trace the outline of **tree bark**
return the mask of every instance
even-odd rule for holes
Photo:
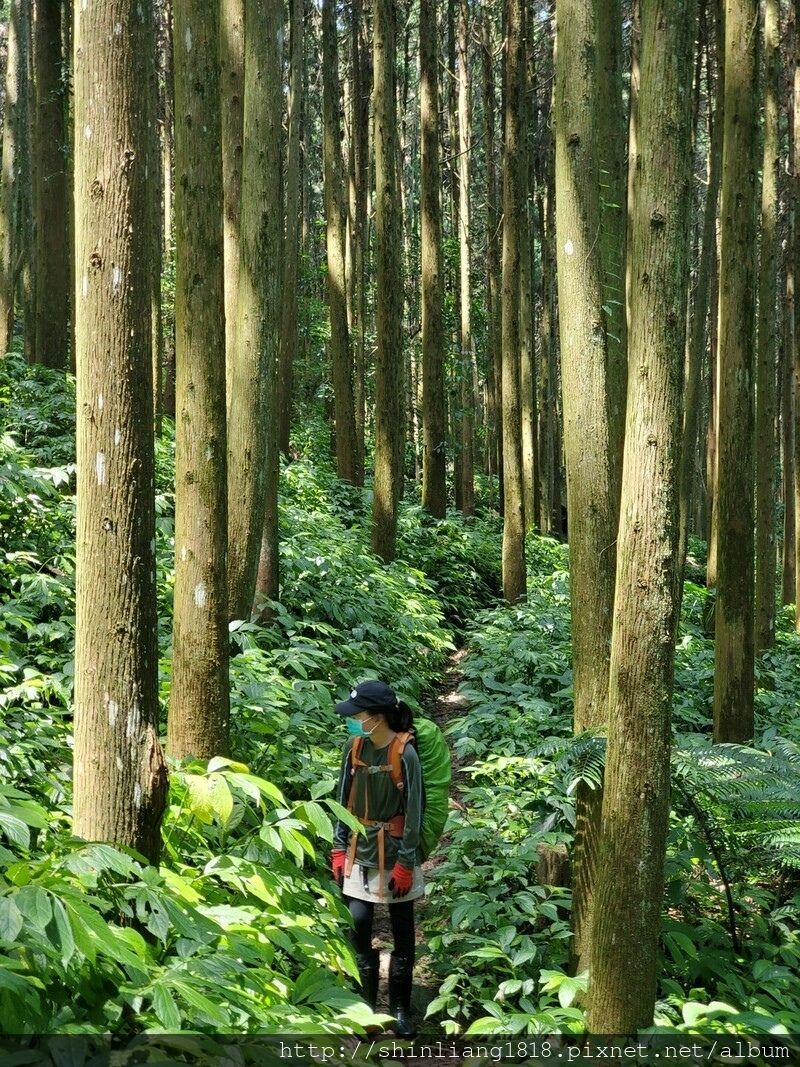
[[[352,66],[353,88],[352,142],[354,181],[353,197],[354,201],[353,223],[354,259],[354,295],[353,299],[354,333],[354,399],[356,444],[359,459],[358,471],[363,483],[365,425],[365,375],[367,319],[367,267],[369,260],[369,231],[368,196],[371,168],[369,144],[370,74],[370,54],[367,21],[361,0],[353,0],[352,13]]]
[[[160,854],[160,824],[167,795],[167,770],[159,742],[158,669],[155,572],[155,526],[149,240],[147,204],[153,178],[147,174],[145,145],[154,110],[146,58],[152,54],[152,13],[147,0],[109,0],[75,11],[75,105],[77,420],[77,517],[74,795],[73,824],[75,836],[132,847],[155,864]]]
[[[337,36],[335,0],[322,0],[323,57],[323,96],[324,130],[323,145],[327,264],[327,288],[330,328],[329,347],[333,379],[337,473],[339,477],[352,483],[357,483],[355,468],[357,459],[353,401],[352,363],[347,315],[345,264],[345,228]]]
[[[504,519],[503,528],[502,557],[503,594],[507,602],[515,603],[526,597],[525,534],[521,440],[520,351],[520,233],[526,195],[523,169],[525,128],[523,122],[526,75],[524,33],[524,10],[522,0],[507,0],[504,121],[502,286],[502,387]]]
[[[222,122],[219,66],[220,26],[219,9],[203,0],[184,0],[175,7],[175,37],[178,47],[175,66],[176,264],[176,439],[175,570],[172,680],[166,749],[170,756],[209,758],[229,751],[229,647],[226,561],[227,509],[225,386],[225,304]]]
[[[444,518],[446,513],[446,409],[444,387],[444,334],[443,311],[439,140],[438,37],[436,0],[420,0],[421,203],[421,313],[423,377],[423,471],[422,504],[434,518]]]
[[[290,8],[290,49],[289,74],[287,156],[285,197],[286,203],[286,226],[284,248],[284,277],[279,362],[278,403],[278,440],[280,452],[285,456],[289,456],[294,369],[298,356],[297,329],[300,244],[300,207],[301,179],[300,170],[301,124],[303,101],[303,0],[292,0]]]
[[[764,75],[763,148],[761,209],[761,248],[759,274],[757,396],[756,429],[757,434],[755,648],[760,653],[774,644],[776,587],[775,499],[776,417],[777,380],[776,373],[777,222],[779,155],[779,7],[778,0],[766,0],[764,28],[765,71]]]
[[[745,743],[753,738],[754,686],[754,458],[753,454],[757,236],[756,187],[758,168],[758,82],[759,0],[727,0],[725,30],[725,105],[720,233],[719,348],[718,371],[718,480],[717,489],[718,561],[715,636],[714,741]]]
[[[34,0],[34,45],[35,101],[34,145],[36,264],[36,361],[48,367],[65,368],[69,365],[69,291],[71,275],[71,246],[69,231],[67,161],[68,157],[63,70],[64,60],[62,42],[62,0]]]
[[[722,135],[721,93],[713,90],[721,80],[721,65],[714,79],[709,74],[709,90],[707,95],[709,156],[708,165],[708,181],[704,209],[701,245],[693,305],[690,316],[686,363],[684,409],[684,429],[681,453],[680,502],[680,560],[679,573],[683,574],[686,556],[700,418],[702,368],[709,335],[708,325],[711,302],[711,284],[717,256],[716,228],[718,213],[721,170]],[[723,45],[719,32],[713,39],[709,28],[706,37],[706,68],[712,67],[717,50],[712,44]]]
[[[793,367],[793,429],[794,441],[793,464],[793,482],[794,556],[793,565],[795,584],[794,595],[796,632],[800,632],[800,543],[797,530],[800,513],[800,433],[798,429],[798,413],[800,409],[800,332],[798,328],[798,304],[795,290],[792,357]],[[791,167],[794,209],[794,232],[789,254],[793,257],[792,269],[796,288],[800,261],[800,240],[798,236],[798,208],[800,184],[800,0],[795,0],[793,7],[794,13],[794,67],[793,72],[792,143],[793,159]],[[792,506],[787,498],[786,507]]]
[[[19,99],[21,66],[20,43],[22,12],[22,0],[11,0],[7,36],[7,63],[5,81],[5,102],[3,114],[2,171],[0,191],[0,358],[9,351],[13,334],[15,300],[14,269],[16,253],[18,178],[17,142],[20,116]]]
[[[228,545],[229,617],[249,620],[252,612],[268,502],[277,492],[277,429],[276,420],[278,324],[281,277],[276,265],[279,261],[282,214],[280,206],[281,142],[280,130],[282,109],[279,37],[281,10],[277,0],[247,0],[245,20],[245,73],[244,144],[236,337],[236,357],[228,400]]]
[[[570,555],[570,571],[573,626],[574,728],[576,732],[603,726],[607,717],[609,664],[621,470],[613,451],[616,435],[612,427],[610,368],[603,309],[604,275],[598,238],[601,226],[599,141],[594,106],[599,91],[597,5],[571,0],[557,0],[555,116],[556,134],[556,231],[559,316]],[[573,865],[572,966],[578,972],[588,969],[601,796],[583,787],[579,793]]]
[[[402,311],[403,299],[401,270],[402,220],[397,169],[398,145],[396,98],[394,6],[389,0],[376,0],[374,7],[374,125],[376,188],[375,215],[376,289],[375,446],[374,495],[371,544],[373,551],[387,563],[395,557],[398,510],[403,491],[404,452]]]
[[[468,57],[469,35],[469,13],[467,0],[460,0],[457,28],[458,150],[458,228],[459,250],[459,329],[460,351],[458,378],[459,386],[459,468],[460,486],[459,497],[461,514],[465,516],[473,516],[475,508],[474,475],[474,428],[476,400],[473,389],[473,375],[475,359],[471,309],[472,294],[471,281],[471,251],[470,218],[472,130],[471,86]]]
[[[226,389],[230,389],[230,378],[235,358],[235,336],[239,266],[240,219],[242,176],[244,107],[244,62],[245,0],[219,0],[219,14],[220,34],[219,49],[223,191],[223,233]],[[176,18],[180,5],[175,5]]]
[[[784,342],[781,354],[781,458],[783,518],[781,574],[781,604],[786,605],[794,602],[796,578],[796,519],[794,503],[796,414],[793,381],[795,350],[797,343],[796,285],[797,271],[797,219],[799,178],[798,173],[797,117],[798,93],[800,86],[796,44],[798,37],[797,3],[789,6],[786,61],[788,91],[786,104],[788,135],[788,177],[786,193],[786,215],[785,294],[783,318]]]
[[[484,149],[486,162],[486,200],[487,222],[486,255],[487,351],[487,437],[485,453],[490,481],[490,500],[493,499],[494,476],[501,477],[502,464],[501,357],[501,300],[502,286],[500,238],[501,230],[495,144],[495,113],[496,109],[494,79],[495,50],[492,18],[489,0],[482,0],[481,8],[482,80]]]
[[[636,176],[632,186],[630,262],[630,363],[638,372],[629,378],[609,694],[609,721],[600,853],[597,875],[587,1022],[591,1034],[633,1035],[652,1024],[655,1001],[669,799],[672,694],[680,583],[678,570],[680,415],[685,341],[691,175],[691,53],[694,36],[694,0],[654,0],[643,5],[641,78]]]

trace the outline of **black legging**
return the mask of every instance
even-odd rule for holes
[[[413,964],[415,956],[414,901],[396,901],[388,906],[394,943],[394,956],[408,960]],[[353,943],[358,954],[366,954],[372,950],[372,933],[374,910],[374,902],[344,896],[344,899],[348,906],[354,921]]]

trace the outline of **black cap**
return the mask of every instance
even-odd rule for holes
[[[361,683],[351,690],[349,699],[336,704],[335,709],[338,714],[346,717],[354,715],[366,710],[385,711],[398,706],[399,700],[394,690],[387,684],[378,680],[372,680]]]

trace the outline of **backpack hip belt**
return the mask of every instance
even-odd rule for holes
[[[378,850],[379,885],[379,900],[384,900],[385,860],[385,830],[393,837],[403,837],[405,822],[404,815],[400,814],[384,822],[358,817],[363,826],[377,826],[379,830],[377,838]],[[357,835],[353,834],[349,845],[345,868],[345,874],[349,876],[354,865],[357,846]]]

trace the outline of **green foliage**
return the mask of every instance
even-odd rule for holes
[[[404,507],[398,531],[399,550],[404,558],[411,558],[427,576],[444,609],[447,620],[459,636],[473,622],[476,609],[494,605],[502,593],[501,554],[502,526],[497,517],[492,515],[478,518],[467,524],[454,512],[443,520],[432,520],[420,505]]]
[[[461,807],[450,812],[446,848],[430,881],[427,966],[440,983],[428,1014],[449,1032],[504,1033],[581,1032],[584,978],[567,975],[570,891],[536,881],[542,851],[570,847],[576,782],[600,783],[604,757],[603,736],[573,736],[567,548],[551,538],[528,539],[529,599],[525,605],[499,606],[500,524],[495,515],[432,521],[415,502],[401,507],[397,561],[387,567],[369,552],[370,492],[340,482],[319,457],[330,451],[323,423],[308,419],[295,446],[309,456],[284,468],[281,485],[281,590],[264,626],[243,620],[232,628],[233,758],[175,767],[159,871],[120,850],[70,839],[72,650],[74,638],[73,384],[68,377],[30,368],[13,355],[0,368],[4,420],[0,442],[0,984],[0,1018],[10,1031],[89,1034],[361,1031],[371,1016],[351,987],[356,968],[346,936],[348,917],[324,867],[335,817],[350,818],[331,801],[341,747],[332,703],[355,681],[373,675],[388,677],[411,703],[422,700],[440,675],[455,630],[470,634],[462,689],[471,710],[447,730],[458,757],[471,762],[462,772]],[[800,648],[790,608],[779,612],[775,647],[758,661],[757,736],[751,748],[709,745],[713,687],[713,594],[687,581],[676,660],[672,802],[657,1027],[683,1033],[787,1033],[800,1028],[798,779],[800,732],[796,701]],[[156,447],[158,600],[163,700],[168,702],[174,541],[174,426],[166,419]],[[698,578],[705,563],[702,544],[689,546]]]
[[[18,790],[3,787],[0,797],[0,830],[9,842],[0,853],[0,1014],[9,1033],[127,1033],[132,1030],[176,1032],[188,1027],[201,1032],[310,1032],[359,1028],[370,1014],[346,984],[345,977],[356,973],[351,952],[343,937],[347,922],[338,894],[315,874],[316,844],[331,841],[330,820],[322,807],[311,802],[287,805],[278,789],[229,760],[175,770],[165,833],[169,862],[158,871],[110,845],[71,842],[63,833],[48,832],[48,813]],[[243,828],[234,842],[230,836],[238,826]],[[33,833],[40,835],[34,851]]]

